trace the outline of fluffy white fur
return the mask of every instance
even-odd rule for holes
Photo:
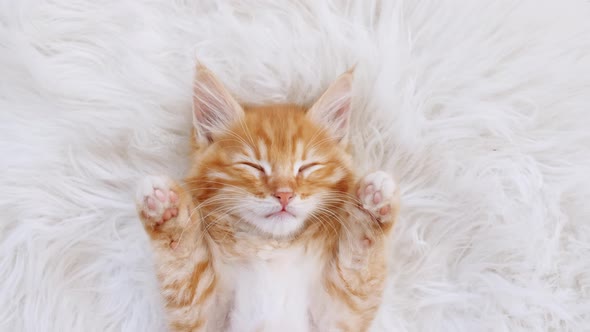
[[[180,1],[0,0],[0,331],[160,331],[165,327],[148,243],[135,212],[133,197],[138,180],[148,174],[183,175],[187,166],[188,138],[191,122],[191,80],[196,57],[214,71],[240,100],[251,103],[312,101],[339,74],[356,63],[351,127],[358,163],[366,171],[380,168],[397,173],[403,204],[391,254],[391,280],[374,331],[580,331],[590,329],[590,9],[588,1],[358,1],[354,3],[313,1],[297,5],[289,1]]]
[[[309,331],[309,315],[307,309],[314,296],[320,292],[310,293],[308,289],[318,289],[314,285],[314,280],[319,280],[318,273],[318,262],[317,257],[305,257],[302,248],[290,248],[258,253],[261,259],[242,266],[234,266],[226,272],[233,272],[233,275],[240,276],[236,283],[234,304],[229,319],[232,323],[231,332],[256,331],[263,325],[267,331],[302,332]]]

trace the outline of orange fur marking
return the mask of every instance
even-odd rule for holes
[[[398,209],[397,196],[393,194],[388,208],[380,208],[387,216],[375,215],[363,210],[355,194],[359,186],[343,131],[347,130],[350,87],[353,72],[342,75],[311,108],[293,105],[240,106],[211,72],[199,64],[195,82],[194,107],[196,126],[192,133],[192,164],[183,186],[172,181],[168,188],[159,188],[158,195],[171,189],[179,197],[172,210],[179,212],[163,224],[154,224],[145,205],[138,201],[138,211],[154,248],[158,274],[167,303],[171,329],[178,331],[204,331],[227,326],[230,315],[232,297],[232,281],[239,280],[240,275],[225,275],[223,268],[239,262],[243,263],[259,258],[262,252],[302,247],[305,254],[318,260],[317,267],[321,279],[316,282],[323,287],[312,292],[318,305],[335,311],[332,320],[322,320],[311,313],[311,320],[322,321],[321,329],[338,329],[348,331],[367,331],[380,303],[386,274],[385,242],[397,216]],[[313,198],[318,202],[298,227],[282,236],[266,230],[248,218],[242,200],[271,200],[286,189],[292,196],[280,198],[284,209],[292,198],[307,200]],[[172,240],[178,246],[173,250],[169,249]],[[266,219],[264,212],[253,219]],[[365,238],[370,241],[369,246],[362,243]],[[308,303],[311,309],[317,303]]]

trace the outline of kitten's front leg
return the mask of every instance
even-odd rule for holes
[[[392,177],[385,172],[379,171],[367,175],[358,183],[356,192],[358,201],[356,206],[350,208],[348,219],[344,222],[339,240],[337,254],[329,270],[326,288],[331,297],[335,310],[333,314],[334,319],[324,331],[366,331],[369,327],[381,302],[381,297],[384,289],[387,272],[387,246],[390,232],[397,217],[399,204],[397,187]]]
[[[158,249],[163,249],[167,247],[175,250],[181,240],[185,240],[180,248],[182,252],[192,250],[194,245],[190,240],[194,240],[195,234],[193,225],[197,218],[192,218],[193,203],[189,195],[185,195],[183,188],[178,185],[175,181],[166,176],[147,176],[140,183],[136,195],[136,203],[138,212],[143,225],[153,244]]]
[[[205,331],[208,324],[207,317],[210,317],[211,305],[214,301],[216,286],[216,278],[207,244],[200,230],[200,215],[195,209],[191,195],[173,180],[165,176],[148,176],[141,181],[137,192],[136,201],[139,216],[150,239],[154,253],[156,269],[162,292],[166,302],[166,309],[170,323],[170,328],[174,331]]]
[[[362,178],[357,185],[356,196],[358,200],[356,208],[351,208],[349,218],[345,221],[339,241],[339,257],[341,265],[354,270],[374,270],[373,258],[381,256],[384,252],[389,235],[397,217],[399,206],[399,199],[397,187],[391,175],[380,170],[369,174]]]

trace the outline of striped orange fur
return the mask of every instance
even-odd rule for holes
[[[383,172],[376,172],[360,177],[356,174],[347,145],[348,123],[351,101],[352,71],[340,76],[316,103],[309,108],[296,105],[243,106],[236,102],[209,70],[199,64],[195,80],[194,101],[193,164],[182,185],[165,176],[147,177],[139,187],[137,199],[138,212],[153,246],[158,274],[172,331],[367,331],[381,302],[387,269],[386,263],[387,239],[397,216],[398,204],[397,190],[391,176]]]

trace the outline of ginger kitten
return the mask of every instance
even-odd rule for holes
[[[192,168],[182,185],[166,176],[147,176],[140,184],[136,200],[138,212],[153,246],[157,269],[171,330],[176,331],[302,332],[309,331],[367,331],[380,304],[386,275],[386,259],[388,235],[397,216],[398,202],[396,185],[389,174],[379,171],[357,179],[347,147],[347,140],[353,74],[348,72],[339,77],[310,109],[294,105],[274,105],[262,107],[244,107],[237,103],[213,74],[198,64],[194,85],[193,109],[194,121]]]

